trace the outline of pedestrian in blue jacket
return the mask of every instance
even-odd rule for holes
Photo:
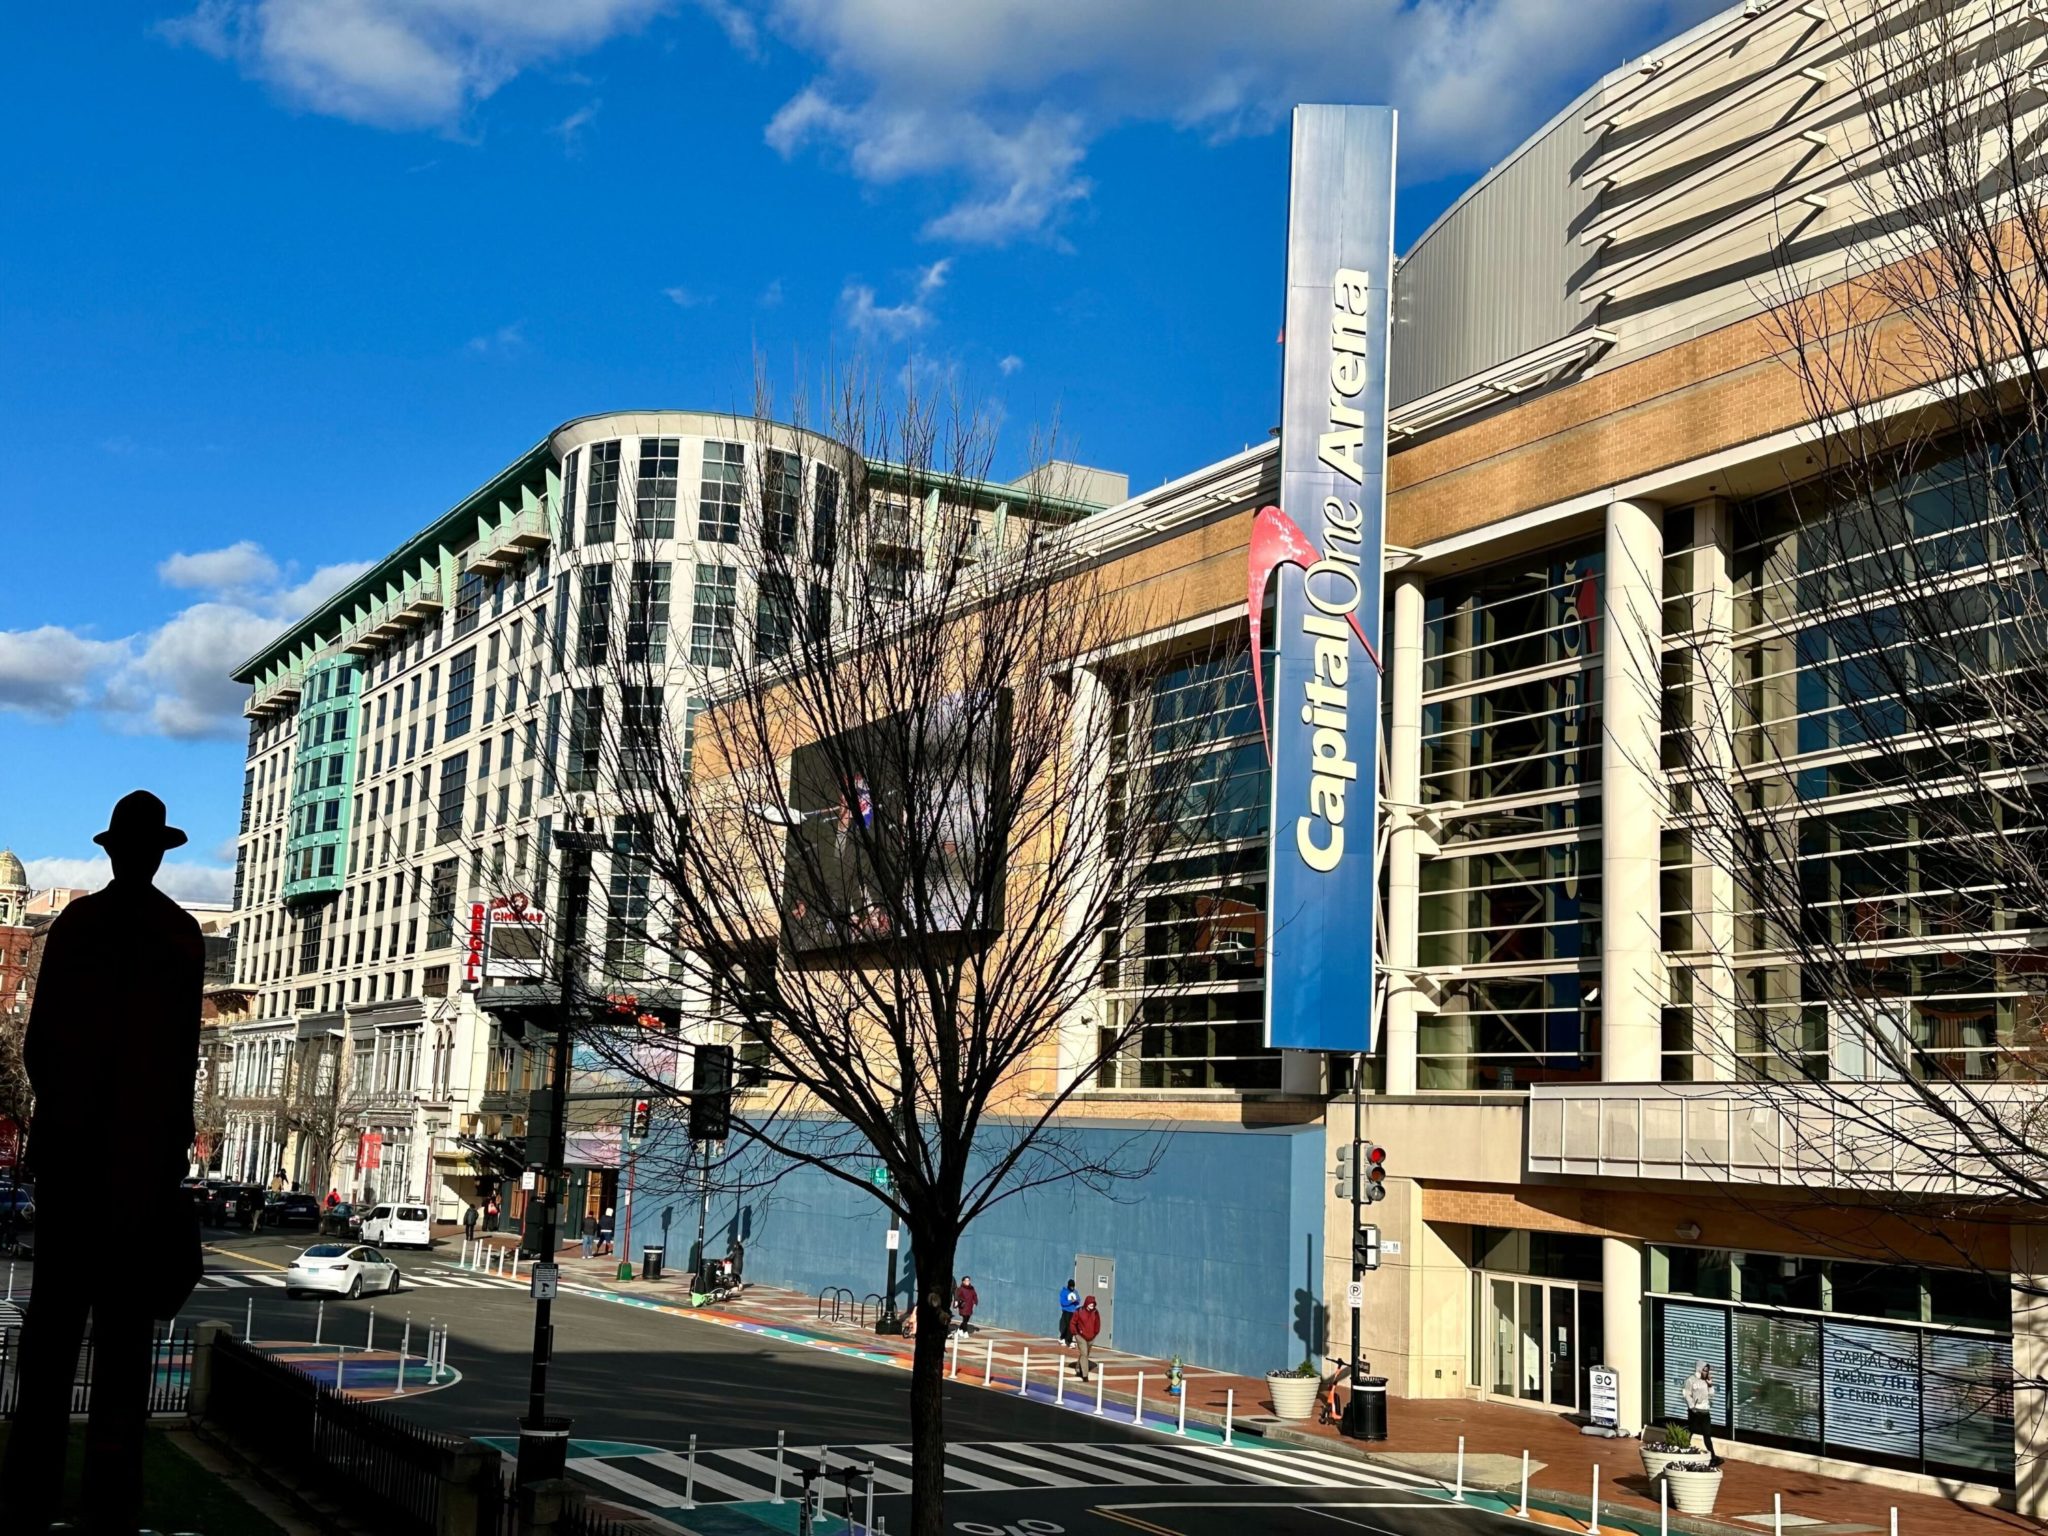
[[[1075,1315],[1082,1303],[1074,1279],[1070,1278],[1059,1296],[1060,1314],[1060,1339],[1063,1347],[1071,1347],[1073,1338],[1073,1323]]]

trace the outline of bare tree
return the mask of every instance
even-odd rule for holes
[[[561,798],[571,821],[607,834],[609,852],[560,852],[556,939],[575,999],[579,1055],[671,1120],[689,1108],[688,1037],[737,1047],[726,1186],[804,1166],[866,1191],[909,1232],[916,1290],[912,1388],[913,1518],[919,1533],[942,1530],[944,1348],[961,1236],[998,1201],[1065,1180],[1113,1193],[1157,1160],[1156,1134],[1101,1139],[1072,1131],[1060,1112],[1147,1024],[1144,1008],[1106,1014],[1096,992],[1104,964],[1142,964],[1164,992],[1229,950],[1262,947],[1257,915],[1187,896],[1175,953],[1125,954],[1149,875],[1205,825],[1234,783],[1205,752],[1219,698],[1252,718],[1243,653],[1204,651],[1181,692],[1155,701],[1141,682],[1172,648],[1137,644],[1153,620],[1151,591],[1091,553],[1085,506],[1063,497],[1058,465],[998,484],[992,424],[954,399],[911,398],[886,412],[859,373],[845,375],[816,431],[800,401],[783,427],[766,390],[694,512],[656,472],[618,501],[639,557],[628,569],[609,540],[585,541],[557,589],[568,623]],[[688,622],[670,608],[670,572],[654,552],[683,516],[727,557],[692,571]],[[686,1140],[655,1138],[641,1154],[641,1173],[695,1178]]]
[[[2008,1263],[1979,1240],[1985,1230],[2034,1222],[2047,1191],[2048,951],[2048,407],[2048,209],[2043,209],[2043,87],[2031,67],[2045,33],[2038,10],[1915,0],[1839,12],[1849,92],[1830,131],[1856,213],[1827,237],[1787,241],[1767,318],[1802,395],[1811,445],[1781,493],[1733,509],[1667,549],[1662,761],[1676,843],[1666,857],[1665,943],[1686,958],[1674,972],[1666,1060],[1690,1056],[1693,1074],[1730,1081],[1782,1139],[1785,1157],[1870,1215],[1851,1249],[1923,1262],[1930,1247],[2002,1280]],[[1842,1227],[1805,1201],[1774,1201],[1761,1188],[1747,1198],[1819,1243],[1840,1243]]]

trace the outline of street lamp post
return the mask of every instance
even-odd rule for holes
[[[605,844],[602,836],[586,831],[557,830],[553,839],[566,858],[561,886],[559,964],[561,997],[555,1025],[546,1091],[548,1130],[543,1166],[538,1172],[536,1195],[541,1199],[538,1263],[554,1264],[559,1247],[556,1219],[566,1161],[566,1104],[579,945],[587,903],[591,855]],[[548,1416],[546,1404],[548,1372],[552,1356],[552,1298],[544,1293],[535,1302],[529,1398],[526,1416],[520,1422],[515,1481],[521,1489],[565,1476],[570,1419]]]

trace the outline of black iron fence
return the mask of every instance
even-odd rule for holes
[[[495,1450],[407,1423],[390,1410],[358,1402],[230,1337],[214,1341],[204,1418],[274,1472],[333,1501],[381,1530],[428,1536],[475,1527],[483,1507],[494,1502],[502,1458]]]
[[[193,1339],[189,1328],[158,1328],[150,1343],[148,1410],[151,1414],[181,1414],[187,1411],[191,1387]],[[0,1328],[0,1419],[11,1419],[17,1411],[20,1388],[20,1328]],[[69,1408],[72,1414],[84,1414],[90,1407],[95,1360],[94,1340],[88,1336],[83,1342],[73,1376]]]

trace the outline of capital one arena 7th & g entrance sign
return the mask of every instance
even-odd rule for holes
[[[1372,1023],[1379,664],[1395,116],[1391,108],[1304,104],[1294,111],[1288,239],[1279,505],[1257,513],[1250,546],[1247,599],[1253,652],[1261,648],[1264,593],[1276,573],[1270,715],[1271,797],[1265,1035],[1269,1046],[1343,1053],[1372,1050]],[[1269,705],[1259,682],[1262,721]]]

